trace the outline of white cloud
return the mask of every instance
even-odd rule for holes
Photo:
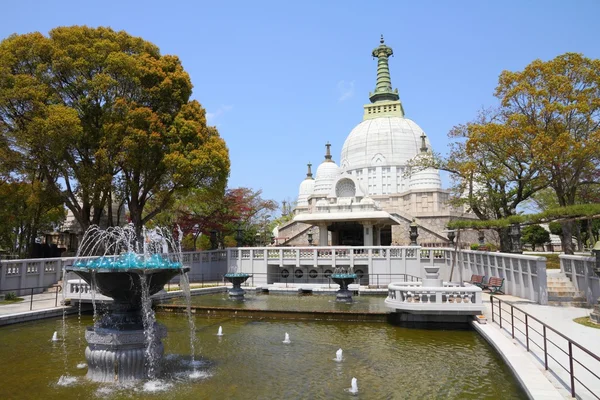
[[[233,105],[221,105],[216,111],[212,112],[207,112],[206,115],[207,120],[208,124],[215,125],[216,125],[218,119],[226,113],[232,110],[233,109]]]
[[[340,81],[339,81],[337,85],[338,91],[340,95],[338,99],[341,102],[353,97],[354,93],[354,89],[355,81],[345,82],[347,81],[342,80]]]

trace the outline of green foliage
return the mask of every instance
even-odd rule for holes
[[[563,232],[562,231],[562,225],[558,222],[550,222],[549,225],[550,232],[555,235],[562,236]]]
[[[539,225],[535,224],[536,225],[529,225],[523,228],[522,232],[522,241],[525,243],[531,244],[534,252],[536,245],[542,245],[550,241],[550,236],[549,232]]]
[[[15,292],[8,292],[7,294],[6,292],[5,299],[7,301],[16,301],[18,298]]]
[[[47,37],[37,33],[11,36],[0,43],[0,128],[3,140],[11,140],[42,173],[49,187],[62,198],[84,230],[92,223],[98,223],[107,202],[118,193],[126,200],[131,218],[138,231],[160,211],[170,206],[174,198],[194,187],[224,187],[229,173],[229,159],[227,147],[215,128],[206,125],[205,111],[196,100],[190,101],[193,86],[178,57],[161,54],[155,45],[125,33],[102,27],[73,26],[54,28]],[[0,141],[0,153],[5,148]]]
[[[478,250],[480,247],[480,245],[476,243],[472,243],[470,246],[470,250]]]
[[[545,223],[555,220],[566,219],[571,219],[587,217],[600,217],[600,204],[580,204],[571,206],[558,208],[544,211],[536,214],[517,215],[502,219],[494,220],[454,220],[449,222],[448,229],[489,229],[506,228],[515,222],[523,225]]]

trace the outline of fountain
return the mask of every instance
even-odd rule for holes
[[[352,302],[352,292],[348,290],[348,286],[354,282],[357,277],[357,275],[352,271],[352,267],[336,267],[333,274],[331,276],[332,280],[339,285],[339,289],[336,294],[336,301],[341,302]]]
[[[155,321],[150,297],[162,289],[164,285],[176,275],[190,270],[177,261],[171,261],[167,256],[170,240],[172,249],[175,253],[179,249],[165,233],[159,230],[143,233],[142,254],[135,253],[137,239],[132,225],[124,228],[110,228],[104,231],[92,226],[86,233],[82,241],[81,250],[73,266],[66,267],[66,272],[74,272],[89,284],[93,293],[97,292],[113,299],[110,310],[97,320],[92,327],[88,327],[85,334],[88,345],[85,351],[88,368],[87,379],[98,382],[123,382],[155,377],[159,373],[163,350],[161,339],[166,336],[166,328]],[[90,258],[100,253],[100,257]]]
[[[349,392],[353,394],[357,394],[358,393],[358,389],[357,380],[354,376],[351,381],[351,387],[349,391]]]
[[[245,292],[240,286],[252,275],[245,273],[237,273],[237,266],[234,265],[229,268],[228,274],[227,272],[223,277],[233,285],[233,286],[228,292],[230,298],[238,300],[242,300],[244,298]]]
[[[290,344],[291,342],[289,334],[286,331],[283,343],[286,344]]]
[[[341,348],[336,351],[336,356],[335,361],[338,362],[342,362],[343,358],[343,350]]]

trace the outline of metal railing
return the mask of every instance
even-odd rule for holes
[[[500,328],[510,332],[513,339],[525,346],[528,352],[533,353],[541,362],[543,357],[544,368],[552,372],[570,391],[572,397],[576,397],[576,383],[583,388],[596,399],[600,399],[600,377],[595,371],[600,371],[600,357],[573,340],[561,333],[514,305],[494,296],[490,296],[492,312],[492,321],[499,324]],[[560,376],[568,375],[569,384]],[[511,326],[506,327],[507,321]]]
[[[25,288],[0,290],[0,294],[5,294],[14,293],[18,297],[29,296],[29,311],[33,310],[33,306],[34,302],[47,302],[52,300],[52,296],[50,296],[54,290],[54,307],[58,307],[59,303],[58,299],[58,295],[62,290],[62,286],[57,285],[50,287],[31,287]],[[18,304],[21,302],[15,302],[12,304]],[[40,293],[40,290],[44,292]]]

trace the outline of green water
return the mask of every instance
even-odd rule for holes
[[[159,314],[157,319],[168,328],[168,336],[164,340],[168,378],[158,382],[140,383],[128,387],[87,382],[84,377],[87,369],[78,369],[76,364],[85,362],[83,328],[92,323],[92,316],[85,315],[79,323],[77,316],[67,318],[67,339],[64,345],[50,340],[54,331],[61,332],[62,320],[46,320],[9,326],[0,328],[0,399],[296,399],[522,399],[526,398],[508,369],[486,342],[474,331],[410,329],[381,323],[282,321],[196,317],[196,330],[199,379],[189,379],[189,333],[187,320],[179,314]],[[355,396],[348,392],[352,377],[358,378],[359,393]],[[69,386],[61,386],[57,383],[62,375],[74,377],[76,381]],[[334,361],[337,348],[342,348],[344,358],[341,363]],[[286,332],[290,334],[291,344],[282,344]],[[219,326],[223,328],[224,337],[216,336]]]
[[[219,307],[231,307],[247,309],[285,311],[332,311],[355,312],[388,312],[391,310],[384,305],[385,296],[354,296],[352,303],[335,302],[335,292],[327,295],[269,294],[262,294],[246,293],[244,301],[229,299],[227,292],[222,293],[192,296],[191,301],[192,306]],[[185,304],[185,300],[181,298],[169,300],[164,302],[164,304]]]

